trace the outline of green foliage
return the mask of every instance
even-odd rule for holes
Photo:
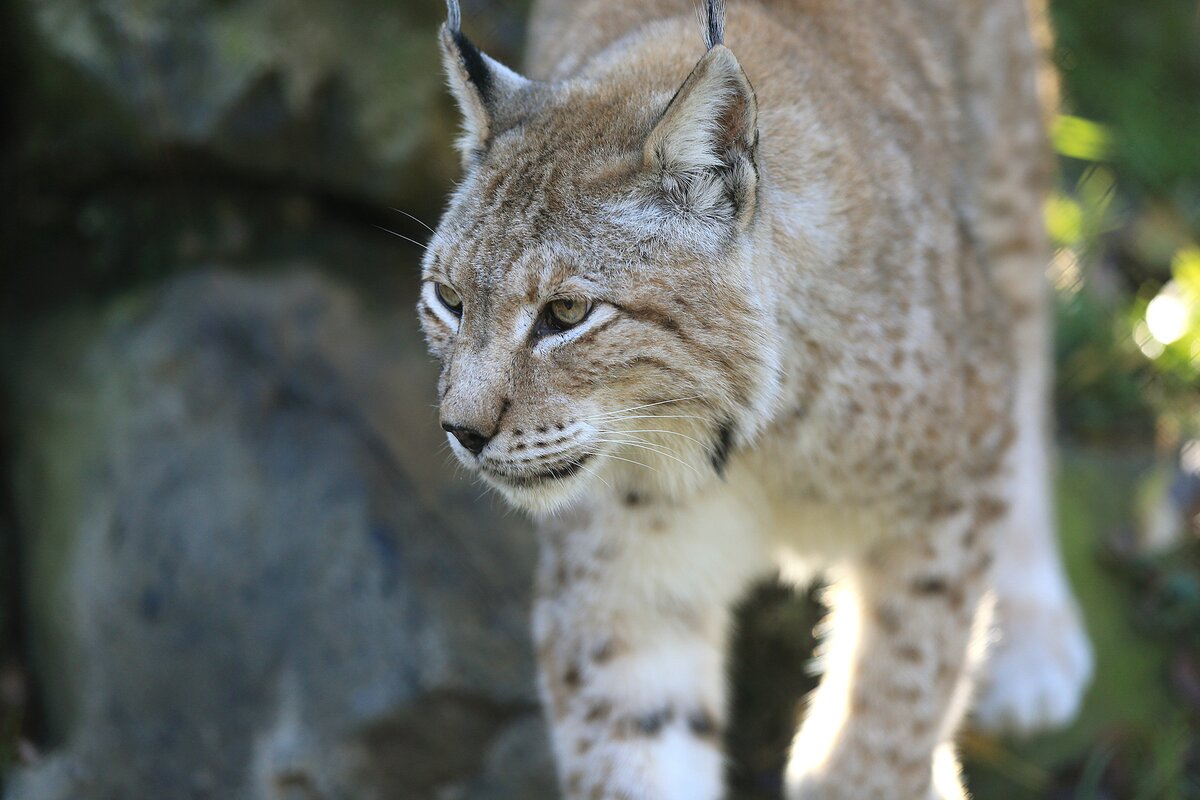
[[[1060,187],[1047,204],[1047,229],[1060,252],[1052,275],[1058,294],[1057,392],[1060,426],[1071,437],[1089,442],[1145,441],[1156,424],[1166,421],[1173,431],[1200,431],[1200,247],[1200,18],[1200,11],[1192,0],[1133,3],[1123,0],[1052,0],[1051,11],[1056,31],[1055,60],[1062,77],[1066,110],[1051,127],[1051,140],[1062,159]]]
[[[1108,159],[1112,152],[1112,142],[1110,133],[1102,126],[1094,122],[1081,118],[1064,114],[1057,117],[1050,131],[1052,141],[1057,152],[1065,156],[1090,161],[1100,161]]]
[[[1080,157],[1103,158],[1109,151],[1113,136],[1104,126],[1074,117],[1061,117],[1051,135],[1060,155],[1071,157],[1063,163],[1063,186],[1046,201],[1046,228],[1058,251],[1050,272],[1056,291],[1057,327],[1056,351],[1058,413],[1063,430],[1074,438],[1093,442],[1146,441],[1160,419],[1170,420],[1173,429],[1187,431],[1197,428],[1197,390],[1200,386],[1200,250],[1193,243],[1198,237],[1174,214],[1161,214],[1162,205],[1144,202],[1124,189],[1116,166],[1101,163],[1075,164]],[[1071,184],[1066,181],[1068,173],[1079,174]]]
[[[1155,417],[1143,387],[1150,377],[1150,366],[1132,341],[1130,327],[1122,317],[1114,315],[1110,308],[1082,293],[1058,297],[1057,356],[1058,415],[1060,427],[1075,438],[1090,441],[1146,441],[1153,431]]]
[[[1053,0],[1051,10],[1056,33],[1055,59],[1065,82],[1067,102],[1076,114],[1107,124],[1112,129],[1113,161],[1119,166],[1121,182],[1141,196],[1190,196],[1196,202],[1196,179],[1200,172],[1200,57],[1200,20],[1194,0],[1155,0],[1151,2],[1130,2],[1126,0]],[[1194,224],[1197,207],[1190,208]]]

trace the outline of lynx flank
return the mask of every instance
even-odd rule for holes
[[[419,313],[431,348],[441,362],[441,420],[458,459],[539,522],[541,556],[533,619],[543,691],[565,798],[711,800],[722,795],[726,647],[730,606],[753,580],[777,571],[799,583],[825,578],[831,607],[821,660],[824,674],[792,747],[785,783],[789,798],[962,798],[953,738],[972,699],[979,724],[1023,732],[1070,720],[1091,674],[1091,655],[1054,546],[1050,489],[1048,316],[1040,203],[1047,166],[1035,80],[1036,53],[1023,0],[745,0],[707,3],[699,30],[689,0],[541,0],[535,4],[527,78],[484,55],[463,35],[456,1],[441,36],[450,85],[466,119],[459,147],[465,172],[425,256]]]

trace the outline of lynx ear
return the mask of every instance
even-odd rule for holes
[[[724,206],[739,220],[753,210],[757,177],[755,155],[757,144],[757,105],[753,89],[734,54],[720,43],[714,43],[687,78],[644,144],[645,167],[661,176],[663,189],[671,199],[695,211],[712,212]]]
[[[531,82],[484,54],[462,33],[460,27],[461,17],[457,0],[447,0],[448,18],[441,32],[443,60],[449,84],[464,117],[463,132],[457,143],[466,167],[487,150],[507,102]]]

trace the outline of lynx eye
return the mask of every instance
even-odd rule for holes
[[[577,325],[586,319],[592,308],[592,304],[585,299],[568,297],[553,300],[546,306],[538,326],[538,334],[545,335],[551,333],[564,331]]]
[[[463,306],[461,297],[454,289],[443,283],[435,283],[435,292],[439,300],[451,311],[457,315],[461,315]]]

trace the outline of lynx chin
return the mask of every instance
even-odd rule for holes
[[[798,583],[826,580],[831,609],[820,658],[824,676],[792,745],[786,777],[788,798],[964,798],[953,738],[969,710],[979,725],[1025,732],[1069,721],[1091,676],[1091,653],[1054,542],[1049,403],[1049,315],[1040,204],[1049,166],[1036,84],[1035,15],[1019,0],[746,0],[706,2],[698,28],[690,0],[536,0],[524,74],[490,59],[464,36],[455,0],[440,39],[448,82],[466,120],[458,144],[465,175],[426,250],[418,314],[440,365],[441,424],[461,462],[538,521],[541,552],[533,617],[541,682],[564,794],[569,800],[717,800],[722,794],[729,608],[753,580],[776,573]]]

